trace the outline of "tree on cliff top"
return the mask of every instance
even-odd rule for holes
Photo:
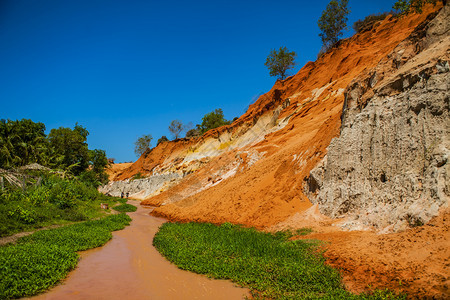
[[[197,128],[201,133],[202,134],[208,131],[208,130],[216,128],[224,125],[228,125],[231,123],[225,119],[224,116],[222,109],[219,108],[209,113],[205,114],[200,125],[197,125]]]
[[[162,137],[161,135],[161,139],[160,137],[157,142],[157,146],[161,143],[169,141],[169,140],[164,134]]]
[[[424,5],[427,3],[430,3],[436,5],[437,1],[438,0],[399,0],[394,4],[393,8],[399,11],[400,15],[406,15],[410,13],[421,13]]]
[[[152,135],[150,134],[146,135],[144,135],[136,140],[135,145],[135,153],[137,157],[140,157],[146,150],[150,148],[151,145]]]
[[[348,20],[347,16],[350,12],[348,5],[348,0],[333,0],[329,2],[326,8],[323,12],[318,22],[318,25],[321,31],[319,35],[321,37],[323,45],[326,49],[330,48],[339,41],[339,39],[343,34],[343,30],[347,29],[347,24],[346,24]]]
[[[270,76],[276,76],[281,80],[285,79],[287,70],[295,66],[295,61],[296,53],[292,51],[291,53],[286,47],[280,47],[278,52],[274,49],[272,50],[266,60],[265,64],[268,68],[270,72]]]
[[[183,123],[179,120],[173,120],[169,126],[168,128],[170,132],[171,132],[175,139],[178,139],[181,133],[184,129]]]

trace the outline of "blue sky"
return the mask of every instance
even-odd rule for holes
[[[314,61],[321,46],[317,21],[330,0],[302,1],[244,1],[182,1],[82,0],[72,1],[50,0],[0,0],[0,118],[15,120],[25,118],[46,124],[48,130],[59,127],[73,127],[76,122],[86,127],[90,133],[88,140],[90,148],[104,149],[109,157],[115,157],[117,162],[136,161],[133,142],[143,134],[153,134],[152,146],[162,134],[171,137],[167,128],[172,120],[178,119],[184,122],[200,123],[203,115],[217,108],[222,108],[227,119],[242,115],[256,96],[269,90],[275,81],[263,63],[271,50],[283,46],[297,53],[297,66],[290,74],[296,73],[307,61]],[[369,14],[391,10],[394,0],[363,1],[350,0],[349,25]],[[346,33],[346,38],[354,33],[351,28]]]

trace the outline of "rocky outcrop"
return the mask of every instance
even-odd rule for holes
[[[123,181],[112,181],[106,185],[99,188],[100,192],[111,196],[120,197],[122,192],[125,194],[129,192],[129,197],[135,199],[139,199],[141,200],[153,195],[156,195],[163,191],[167,189],[178,182],[181,177],[178,173],[172,173],[171,174],[157,175],[151,176],[147,178],[139,179],[131,179]]]
[[[321,212],[334,218],[349,216],[349,220],[343,225],[351,229],[359,229],[363,226],[374,226],[380,229],[397,231],[406,227],[424,224],[437,215],[440,208],[448,205],[450,194],[449,165],[448,161],[450,153],[449,130],[449,89],[450,75],[448,65],[450,58],[450,41],[448,24],[450,8],[448,4],[431,22],[426,22],[374,68],[352,82],[347,90],[342,117],[341,134],[338,138],[333,139],[328,148],[328,154],[320,164],[310,172],[304,183],[305,192],[313,203],[318,203]]]

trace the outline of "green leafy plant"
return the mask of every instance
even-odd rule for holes
[[[358,20],[353,24],[353,28],[357,34],[371,29],[376,22],[383,20],[390,14],[395,15],[395,13],[391,12],[383,12],[385,13],[372,14],[368,16],[367,16],[362,20]]]
[[[399,11],[399,15],[406,15],[412,13],[421,13],[425,4],[430,3],[436,6],[437,0],[399,0],[394,4],[393,8],[398,11]]]
[[[326,49],[330,48],[338,42],[340,37],[343,35],[343,30],[347,29],[347,24],[346,24],[348,20],[347,16],[350,12],[348,5],[348,0],[333,0],[329,2],[329,3],[324,11],[323,11],[318,23],[319,28],[322,32],[318,35],[321,37],[323,45]]]
[[[162,143],[165,142],[169,141],[169,139],[165,136],[161,136],[161,138],[159,138],[157,142],[157,146]]]
[[[286,77],[286,72],[295,66],[295,59],[297,54],[293,51],[291,52],[285,47],[280,47],[278,51],[274,49],[271,51],[266,60],[265,65],[269,70],[271,76],[278,77],[278,79],[284,80]]]
[[[43,176],[39,186],[31,186],[26,190],[11,187],[0,193],[0,236],[6,236],[14,233],[56,224],[65,224],[69,222],[75,222],[82,221],[104,215],[105,211],[100,209],[100,203],[107,203],[111,206],[117,203],[120,198],[109,197],[101,194],[91,185],[87,185],[83,182],[76,179],[63,179],[56,176]]]
[[[141,172],[139,172],[134,175],[133,176],[131,179],[132,180],[142,179],[146,177],[142,175]]]
[[[133,212],[137,210],[137,207],[133,205],[124,203],[126,204],[123,204],[113,207],[114,210],[121,212]]]
[[[153,139],[151,134],[147,134],[149,135],[144,135],[138,138],[135,142],[135,153],[137,157],[139,157],[148,149],[150,149],[151,145],[151,140]]]
[[[388,291],[377,291],[373,294],[353,295],[344,289],[338,272],[325,264],[325,258],[317,251],[318,241],[306,240],[291,240],[287,239],[292,236],[292,232],[270,233],[260,232],[252,228],[246,228],[228,223],[218,226],[212,224],[186,223],[164,223],[154,237],[153,244],[161,254],[180,268],[220,279],[230,279],[240,285],[251,289],[253,297],[260,299],[391,299],[403,298]],[[299,234],[307,233],[311,229],[302,229]]]
[[[9,245],[0,247],[0,299],[8,299],[34,295],[50,287],[66,276],[68,272],[74,268],[79,260],[76,252],[100,246],[107,242],[111,237],[111,231],[123,229],[131,220],[126,214],[110,216],[101,219],[49,230],[40,231],[20,239],[16,245]]]
[[[199,130],[202,134],[212,129],[218,128],[218,127],[231,124],[230,123],[230,122],[225,119],[224,116],[222,109],[218,108],[211,112],[204,115],[202,119],[202,123],[199,125],[197,125],[197,130]]]

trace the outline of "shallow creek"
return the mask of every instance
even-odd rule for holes
[[[152,246],[153,237],[159,226],[166,220],[148,215],[151,209],[140,207],[139,202],[130,200],[129,203],[138,207],[137,211],[129,214],[133,220],[124,230],[113,232],[113,239],[102,247],[80,252],[81,259],[75,270],[71,272],[63,282],[45,293],[31,298],[32,299],[158,299],[242,299],[249,294],[248,290],[237,287],[230,281],[218,280],[213,280],[204,276],[181,270],[161,256],[157,250]]]

